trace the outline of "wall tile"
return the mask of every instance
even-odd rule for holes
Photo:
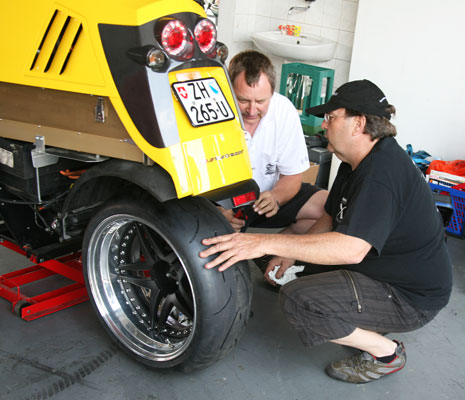
[[[220,1],[219,6],[218,22],[217,24],[218,32],[224,37],[232,37],[232,31],[233,21],[235,13],[235,4],[236,6],[235,0],[230,0],[224,1]]]
[[[335,70],[334,89],[336,89],[340,86],[348,81],[349,77],[350,62],[339,60],[335,60],[335,66],[334,68]]]
[[[235,11],[236,14],[255,14],[256,12],[256,4],[257,0],[236,0],[236,4]],[[231,1],[229,0],[222,0],[225,1]]]
[[[276,26],[272,26],[271,23],[271,18],[269,17],[257,15],[255,17],[255,24],[250,33],[256,32],[260,32],[272,30],[277,30],[278,24]]]
[[[344,0],[342,4],[341,17],[340,24],[339,28],[344,31],[355,32],[355,26],[358,7],[358,3],[355,3],[350,1]]]
[[[255,14],[257,15],[270,17],[271,15],[271,9],[272,9],[270,0],[256,0],[255,9]]]
[[[328,28],[323,28],[325,27],[321,28],[321,32],[320,36],[332,40],[336,42],[338,41],[339,31],[339,30]]]
[[[230,51],[229,56],[226,62],[226,65],[229,65],[230,60],[234,57],[233,56],[244,50],[252,49],[256,49],[251,41],[244,41],[242,42],[238,42],[234,43],[230,46],[228,46],[229,50]]]
[[[312,3],[310,8],[305,14],[305,22],[306,24],[317,25],[321,26],[323,21],[324,5],[325,4],[324,0],[317,0],[313,3]]]
[[[324,8],[323,21],[323,26],[329,28],[335,29],[339,29],[340,22],[342,9],[342,0],[325,0]]]
[[[336,50],[335,58],[342,60],[348,61],[350,62],[352,54],[353,43],[354,39],[354,33],[350,32],[343,31],[339,31],[338,38],[337,40],[338,44]]]
[[[305,34],[310,35],[322,36],[321,32],[322,28],[319,26],[312,25],[308,24],[303,24],[302,27],[302,34],[305,35]]]
[[[287,13],[289,8],[288,3],[288,1],[278,0],[270,0],[268,4],[268,8],[269,7],[271,6],[271,16],[274,18],[278,18],[286,20],[287,18]]]
[[[233,36],[232,38],[234,42],[248,41],[250,40],[249,36],[248,21],[248,16],[243,14],[236,14],[234,20],[234,25]]]
[[[278,30],[279,25],[286,24],[287,24],[287,21],[283,18],[270,18],[270,29],[268,30]]]
[[[287,16],[287,19],[288,23],[292,24],[303,25],[301,24],[305,23],[306,17],[305,19],[306,14],[310,11],[306,10],[308,11],[298,11],[293,13],[289,16]]]

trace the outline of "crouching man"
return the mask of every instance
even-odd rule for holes
[[[305,346],[314,346],[328,341],[360,350],[351,357],[329,364],[325,370],[330,377],[352,383],[366,383],[402,369],[406,362],[406,352],[403,344],[379,334],[411,331],[426,325],[448,303],[452,286],[452,269],[445,242],[441,217],[435,206],[431,192],[421,173],[394,138],[396,130],[389,120],[396,111],[379,88],[367,79],[343,84],[325,104],[308,109],[309,113],[324,118],[323,126],[329,141],[328,149],[333,152],[343,161],[325,204],[325,213],[304,235],[262,234],[239,233],[204,239],[203,244],[209,247],[199,254],[205,258],[217,254],[216,258],[211,257],[204,267],[224,270],[238,261],[260,257],[266,254],[276,255],[265,272],[265,277],[273,284],[267,273],[276,265],[281,266],[275,277],[280,278],[296,259],[328,267],[328,271],[299,278],[283,286],[280,292],[280,304],[287,319],[297,331]]]

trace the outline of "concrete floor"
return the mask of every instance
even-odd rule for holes
[[[254,281],[253,316],[243,337],[229,356],[208,369],[185,374],[169,370],[150,370],[132,360],[113,346],[87,302],[30,322],[23,321],[12,312],[9,302],[0,298],[0,400],[50,399],[59,400],[99,400],[254,399],[343,399],[457,399],[465,397],[465,340],[465,241],[450,237],[448,243],[455,270],[454,289],[450,303],[429,325],[415,332],[394,335],[406,345],[408,361],[404,370],[382,380],[364,385],[356,385],[335,381],[326,376],[323,369],[326,364],[349,354],[351,350],[329,343],[310,349],[302,347],[295,333],[284,320],[278,307],[278,295],[265,284],[258,269],[252,265]],[[0,274],[28,265],[28,260],[0,246]]]

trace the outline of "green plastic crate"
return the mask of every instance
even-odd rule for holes
[[[310,107],[316,106],[327,102],[332,94],[334,79],[334,71],[335,70],[302,63],[286,63],[282,67],[280,86],[280,93],[289,98],[299,112],[304,132],[309,133],[315,133],[319,131],[323,119],[307,114],[305,110]]]

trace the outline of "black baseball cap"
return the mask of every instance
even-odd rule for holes
[[[391,114],[385,110],[389,104],[383,92],[375,84],[368,80],[364,79],[349,82],[339,87],[327,103],[317,106],[311,107],[306,109],[306,113],[322,118],[325,113],[329,113],[339,108],[345,108],[366,114],[379,116],[391,119]]]

